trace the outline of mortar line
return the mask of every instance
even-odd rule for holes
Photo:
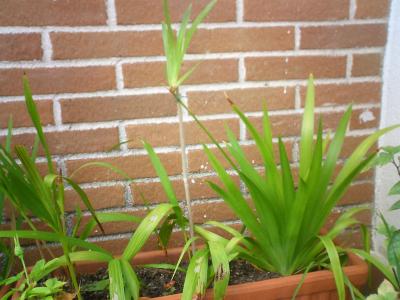
[[[232,59],[237,60],[241,57],[247,58],[252,57],[277,57],[288,56],[292,57],[315,56],[324,56],[329,57],[344,56],[350,53],[357,54],[363,54],[382,53],[384,47],[362,47],[364,48],[332,49],[310,49],[288,50],[264,51],[223,52],[217,53],[189,54],[185,55],[185,60],[192,61],[205,60],[225,60]],[[15,68],[21,68],[30,69],[51,67],[54,68],[94,67],[107,66],[114,66],[119,63],[122,64],[139,64],[151,62],[165,62],[165,56],[150,56],[113,57],[101,58],[89,58],[62,60],[42,61],[0,61],[0,68],[6,69]]]
[[[158,87],[132,88],[119,91],[117,90],[107,90],[95,92],[65,93],[60,93],[56,95],[61,99],[99,98],[122,96],[146,95],[153,94],[164,94],[168,93],[166,87]],[[223,91],[235,89],[258,88],[265,88],[265,81],[247,81],[243,83],[235,82],[189,85],[183,86],[181,89],[188,93],[193,92]],[[349,79],[345,78],[333,78],[315,79],[315,85],[332,84],[336,84],[371,83],[381,83],[382,81],[381,76],[366,76],[362,77],[353,77]],[[293,87],[297,85],[306,86],[308,80],[304,79],[289,79],[287,80],[280,80],[268,81],[268,87],[272,88],[277,87]],[[20,96],[0,96],[0,103],[19,101],[23,101],[24,99],[22,95]],[[55,95],[50,93],[51,94],[42,94],[34,95],[34,100],[47,100]]]
[[[107,23],[108,27],[113,28],[111,29],[117,28],[117,18],[116,11],[115,0],[103,0],[106,2],[107,14]]]
[[[115,128],[136,125],[146,125],[169,124],[176,124],[178,121],[176,117],[169,117],[129,120],[121,120],[85,123],[62,124],[61,118],[58,107],[56,109],[57,121],[58,125],[48,125],[43,128],[45,133],[47,133],[67,130],[74,131],[80,131]],[[233,112],[228,113],[205,115],[199,115],[198,118],[202,121],[225,120],[238,120],[238,116]],[[346,110],[347,105],[329,105],[325,106],[319,106],[314,109],[318,113],[342,112]],[[287,109],[272,110],[269,112],[270,116],[297,115],[302,112],[301,107],[294,109],[291,108]],[[372,103],[353,104],[353,110],[379,108],[381,104],[372,102]],[[25,127],[21,128],[15,128],[13,132],[17,135],[29,133],[34,133],[35,129],[32,127]],[[246,112],[245,115],[249,117],[261,117],[263,113],[259,110],[254,112]],[[188,114],[187,118],[183,121],[194,124],[194,122]],[[7,134],[7,129],[0,129],[0,136]],[[126,133],[122,132],[121,138],[126,138]]]
[[[304,27],[329,26],[361,25],[384,24],[388,22],[388,18],[379,18],[377,19],[354,19],[346,20],[348,19],[328,21],[309,21],[267,22],[252,22],[244,21],[240,23],[236,21],[219,23],[206,23],[200,24],[199,28],[202,29],[247,28],[263,28],[286,27],[298,25]],[[92,26],[47,26],[46,28],[51,32],[102,32],[125,31],[160,31],[161,27],[160,24],[118,25],[116,25],[111,27],[108,25]],[[0,28],[0,33],[40,33],[45,26],[4,26]],[[176,28],[180,25],[176,23],[172,26]]]
[[[236,0],[236,20],[237,24],[243,24],[244,22],[244,0]]]
[[[42,46],[43,55],[42,59],[44,63],[50,63],[52,59],[53,54],[53,50],[51,40],[50,35],[48,30],[44,30],[41,35],[41,48]]]

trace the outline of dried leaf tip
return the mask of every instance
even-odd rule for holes
[[[230,98],[226,92],[224,92],[224,95],[226,99],[229,103],[230,105],[234,105],[234,103]]]

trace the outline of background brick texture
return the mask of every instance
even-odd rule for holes
[[[12,113],[16,129],[14,142],[31,146],[35,134],[23,105],[21,77],[24,71],[28,74],[57,167],[70,176],[84,162],[95,161],[110,162],[121,168],[136,180],[132,183],[109,171],[95,167],[78,172],[75,178],[89,194],[95,207],[100,210],[121,211],[143,214],[146,209],[145,200],[151,205],[167,200],[140,140],[145,139],[155,147],[173,180],[179,198],[183,199],[176,104],[165,88],[164,61],[161,37],[162,0],[34,0],[0,0],[0,141],[4,140],[8,117]],[[271,112],[275,136],[283,136],[294,167],[298,160],[298,139],[306,81],[309,73],[315,74],[317,87],[317,110],[324,120],[326,129],[333,129],[348,104],[354,103],[354,111],[342,160],[362,137],[376,130],[379,124],[381,89],[381,67],[386,37],[389,0],[220,0],[197,34],[186,58],[185,68],[202,61],[194,75],[182,89],[186,103],[206,124],[221,142],[225,139],[224,123],[229,125],[245,147],[254,164],[260,165],[260,157],[243,125],[230,110],[224,98],[224,90],[257,124],[265,99]],[[185,115],[191,187],[196,223],[214,219],[236,225],[235,216],[207,185],[206,180],[217,180],[199,144],[209,142],[189,116]],[[373,172],[361,176],[341,202],[338,211],[356,205],[373,201]],[[124,224],[106,225],[107,236],[92,238],[117,251],[130,235],[131,226]],[[197,14],[208,0],[170,0],[173,19],[178,21],[185,7],[192,1]],[[79,202],[75,194],[68,193],[68,209],[72,211]],[[128,139],[132,140],[109,152],[112,146]],[[363,219],[369,222],[369,215],[363,215]]]

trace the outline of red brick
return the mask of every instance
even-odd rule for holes
[[[247,58],[245,59],[246,71],[246,79],[252,81],[274,80],[297,79],[307,79],[310,73],[314,74],[316,78],[336,78],[345,76],[346,66],[346,60],[344,56],[301,56],[296,57],[265,57]]]
[[[381,68],[382,58],[380,54],[354,54],[353,57],[352,76],[380,76],[381,74]]]
[[[41,40],[40,34],[0,34],[0,60],[8,61],[29,60],[34,60],[41,59],[42,55]]]
[[[342,198],[339,203],[339,205],[348,205],[365,203],[369,203],[373,201],[374,193],[374,186],[372,183],[366,182],[368,183],[361,183],[355,184],[350,187],[346,193]]]
[[[323,49],[346,48],[377,47],[385,46],[386,40],[386,26],[381,24],[367,24],[363,25],[326,26],[310,27],[301,28],[301,49]]]
[[[105,25],[107,20],[105,2],[101,0],[71,1],[67,0],[36,0],[34,4],[29,0],[2,0],[1,4],[2,8],[0,12],[0,26],[71,26],[94,25]]]
[[[364,129],[371,128],[375,128],[379,127],[380,113],[380,109],[378,108],[373,108],[369,109],[358,109],[353,111],[350,127],[351,130]]]
[[[265,104],[269,110],[289,109],[294,108],[294,88],[291,87],[287,88],[257,88],[243,89],[227,90],[226,92],[228,95],[242,111],[249,112],[262,111]],[[223,91],[216,91],[214,92],[189,92],[188,95],[190,109],[196,114],[210,114],[227,113],[232,112],[231,106],[226,99]]]
[[[18,69],[0,69],[0,96],[15,95],[23,95],[22,78],[24,70],[28,76],[33,94],[63,93],[72,92],[90,92],[115,89],[116,85],[114,67],[88,67],[56,68]]]
[[[294,49],[294,27],[273,27],[271,28],[246,28],[220,29],[200,30],[195,36],[189,48],[189,53],[206,53],[229,52],[254,51],[262,51],[289,50]]]
[[[362,141],[368,137],[368,135],[364,135],[366,136],[349,136],[345,138],[345,142],[344,142],[340,158],[348,158],[354,151]],[[372,147],[369,153],[375,152],[377,148],[376,145]]]
[[[283,115],[276,115],[270,116],[273,135],[275,137],[284,136],[282,137],[298,136],[300,135],[302,116],[296,113],[297,114]],[[379,109],[375,108],[370,109],[354,109],[350,123],[350,128],[354,130],[370,128],[374,128],[378,126],[379,120]],[[315,121],[322,117],[324,127],[324,131],[328,129],[334,131],[337,127],[339,121],[345,112],[325,112],[315,115]],[[262,119],[259,117],[254,117],[250,119],[258,131],[261,132],[262,128]],[[371,120],[361,121],[361,113],[367,113],[372,113]],[[317,122],[315,122],[315,127],[317,127]],[[247,139],[252,139],[249,135]],[[368,114],[365,118],[369,118]]]
[[[9,117],[12,116],[14,128],[21,127],[33,127],[33,125],[26,108],[25,101],[18,101],[16,102],[8,102],[0,103],[0,128],[7,128],[8,124]],[[51,100],[42,100],[36,101],[36,105],[40,114],[42,125],[54,124],[53,113],[53,105]]]
[[[368,225],[372,224],[371,223],[371,213],[369,210],[365,210],[356,214],[355,217],[358,220],[362,223]],[[335,221],[339,218],[342,213],[336,212],[335,212],[331,214],[327,221],[326,226],[326,227],[331,228],[334,224]]]
[[[194,222],[198,224],[202,224],[208,221],[225,221],[234,220],[238,219],[238,218],[231,209],[225,202],[207,202],[209,203],[204,203],[192,206],[193,218]]]
[[[141,205],[146,204],[145,201],[148,203],[154,203],[167,202],[168,199],[160,182],[144,182],[140,183],[132,183],[131,188],[133,193],[134,203],[137,205]],[[208,177],[195,178],[191,178],[189,181],[190,195],[192,200],[207,199],[219,197],[217,193],[208,185],[207,181],[210,181],[219,184],[221,183],[218,177],[212,176],[206,176]],[[183,184],[183,180],[171,180],[177,199],[181,201],[185,199]],[[238,178],[235,178],[238,184],[239,182]]]
[[[134,148],[142,148],[142,140],[145,140],[153,146],[175,146],[179,145],[179,131],[178,124],[174,123],[163,123],[159,124],[133,125],[126,128],[128,138],[131,142],[127,146]],[[227,139],[225,132],[225,124],[227,124],[236,135],[239,136],[239,124],[237,120],[227,119],[229,120],[220,120],[204,121],[203,123],[212,134],[217,141],[222,141]],[[185,140],[187,145],[194,144],[209,143],[211,142],[209,138],[195,122],[184,123],[185,129]]]
[[[149,24],[147,23],[159,24],[164,19],[163,14],[162,2],[157,0],[116,0],[117,20],[118,24]],[[229,0],[219,0],[217,4],[205,20],[205,22],[221,22],[236,21],[236,5],[235,1]],[[183,13],[188,8],[188,2],[179,0],[170,0],[169,4],[172,20],[175,22],[180,21]],[[193,3],[192,17],[197,16],[203,7],[210,2],[207,0],[198,0],[194,1],[189,1]]]
[[[139,95],[127,96],[107,97],[91,98],[61,100],[62,116],[63,123],[96,122],[118,120],[127,120],[134,119],[151,118],[176,115],[177,109],[175,99],[169,94],[154,94],[149,95]]]
[[[390,0],[378,0],[380,1],[372,0],[357,0],[356,6],[357,8],[355,17],[359,19],[381,18],[385,18],[387,17],[389,12]]]
[[[272,129],[273,137],[277,137],[282,136],[282,137],[293,136],[297,136],[300,134],[301,122],[301,115],[296,113],[297,114],[285,115],[276,115],[270,116],[271,125]],[[262,118],[258,117],[254,117],[250,119],[253,124],[259,132],[262,132]],[[247,130],[247,139],[252,139],[252,138]]]
[[[58,154],[86,153],[95,152],[102,152],[107,151],[117,144],[119,143],[118,130],[117,128],[112,128],[108,129],[84,130],[72,130],[60,132],[50,132],[45,134],[49,145],[51,154],[55,155]],[[12,141],[14,145],[19,144],[26,146],[30,149],[34,143],[35,134],[21,134],[19,135],[14,135]],[[43,150],[38,153],[43,154]]]
[[[125,205],[124,193],[125,191],[123,186],[119,185],[112,186],[108,186],[92,188],[86,188],[84,189],[94,209],[101,209],[117,207],[121,207]],[[82,201],[78,194],[73,190],[67,190],[65,196],[65,207],[66,211],[74,211],[78,205],[82,210],[87,210],[87,208]]]
[[[80,160],[68,160],[66,163],[69,175],[86,163],[93,162],[103,162],[111,164],[125,173],[132,178],[139,178],[156,177],[156,174],[149,158],[147,155],[138,155],[136,156],[121,156],[110,158],[84,159]],[[107,168],[96,166],[92,166],[83,169],[74,175],[73,179],[80,183],[85,182],[98,182],[127,179],[122,176],[123,175],[118,174]],[[180,153],[176,152],[171,153],[163,153],[158,154],[169,175],[176,175],[181,173],[181,158]]]
[[[150,31],[134,32],[122,31],[120,32],[90,32],[62,33],[55,33],[51,34],[53,46],[53,59],[71,59],[96,58],[139,56],[162,55],[163,51],[161,31]]]
[[[381,83],[369,82],[363,83],[341,84],[324,84],[316,86],[316,105],[321,106],[348,105],[352,103],[356,104],[369,103],[379,103],[381,96]],[[301,90],[302,105],[304,105],[306,90],[305,86]]]
[[[185,83],[188,84],[211,83],[220,82],[228,82],[237,81],[238,77],[238,62],[234,59],[223,59],[219,60],[209,60],[201,61],[196,70],[192,75]],[[127,64],[123,65],[123,70],[125,81],[125,87],[131,88],[135,87],[154,86],[163,86],[167,85],[165,75],[165,63],[159,62],[148,62],[144,63]],[[195,65],[199,61],[189,61],[184,64],[181,74],[182,75],[189,69]]]
[[[244,20],[249,21],[315,21],[332,20],[347,19],[349,10],[349,0],[333,0],[329,1],[311,0],[290,0],[286,1],[278,0],[244,0]]]
[[[131,233],[137,228],[138,224],[137,222],[122,221],[120,222],[111,222],[103,223],[102,226],[106,235],[121,233]],[[139,209],[141,210],[126,212],[120,211],[127,214],[138,217],[144,217],[148,211],[144,209]],[[83,217],[81,223],[81,230],[88,223],[91,218],[92,217],[88,215]],[[93,230],[91,236],[99,236],[103,234],[97,225]],[[82,233],[79,230],[78,233]]]
[[[189,168],[190,172],[204,172],[208,173],[214,171],[208,160],[207,156],[203,150],[192,150],[188,152],[189,162]],[[259,166],[263,165],[263,161],[260,153],[256,145],[249,144],[251,145],[242,145],[241,147],[245,154],[249,162],[255,166]],[[217,148],[213,148],[209,150],[211,150],[214,154],[222,165],[227,169],[232,168]],[[285,141],[285,146],[289,161],[292,161],[292,151],[293,143],[289,141]],[[274,145],[274,156],[277,162],[279,162],[279,150],[276,143]]]
[[[335,241],[336,242],[340,245],[345,248],[353,248],[364,249],[364,244],[362,235],[360,231],[360,229],[354,228],[356,229],[348,230],[344,231],[343,233],[339,235]]]

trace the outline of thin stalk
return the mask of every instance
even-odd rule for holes
[[[219,143],[213,136],[211,133],[197,117],[182,101],[180,96],[173,93],[175,97],[179,104],[183,107],[199,126],[212,142],[221,152],[225,158],[235,171],[239,171],[238,167],[236,165],[229,156],[227,152],[223,149]]]
[[[24,253],[19,241],[18,234],[17,236],[13,238],[14,242],[14,255],[18,257],[22,265],[25,276],[28,283],[29,286],[31,282],[30,279],[26,266],[24,259]]]
[[[45,256],[43,252],[42,247],[46,249],[49,254],[51,258],[55,258],[55,256],[54,254],[49,248],[44,241],[41,241],[35,240],[35,243],[40,255],[42,259],[45,259]],[[28,216],[21,210],[20,211],[21,216],[22,216],[33,231],[37,231],[37,229]]]
[[[184,187],[186,205],[189,222],[189,233],[191,238],[195,237],[194,236],[194,228],[192,212],[191,207],[191,202],[189,185],[188,178],[188,160],[186,150],[185,136],[183,120],[183,114],[181,104],[181,97],[177,89],[173,94],[177,101],[178,114],[179,120],[179,134],[181,153],[182,168],[182,172]],[[196,246],[194,240],[191,245],[192,253],[193,255],[196,250]]]
[[[64,240],[62,238],[61,242],[63,249],[64,255],[66,259],[67,266],[69,271],[70,277],[75,290],[76,291],[78,300],[83,300],[82,295],[81,297],[79,286],[76,275],[74,267],[70,259],[69,254],[69,250],[68,246]]]

